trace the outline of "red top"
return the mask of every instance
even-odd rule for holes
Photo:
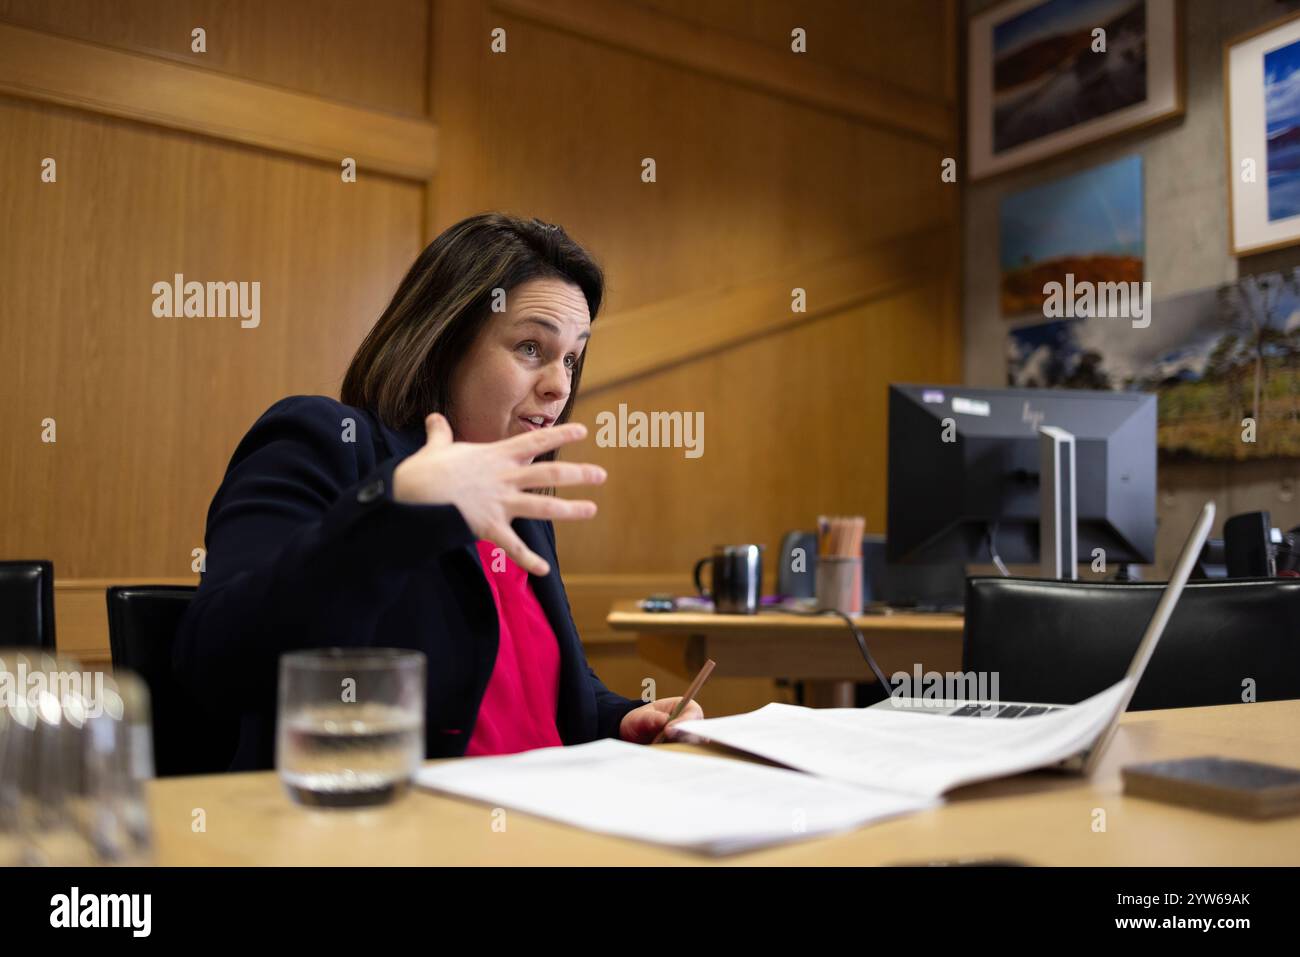
[[[504,754],[563,744],[556,726],[559,686],[560,653],[555,635],[529,583],[527,572],[506,556],[493,542],[479,539],[477,547],[497,609],[499,625],[499,644],[497,656],[465,755]]]

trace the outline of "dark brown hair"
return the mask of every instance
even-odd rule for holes
[[[559,226],[495,212],[471,216],[448,228],[424,249],[405,275],[386,309],[357,349],[344,378],[340,396],[342,403],[370,410],[387,426],[401,430],[420,426],[431,411],[448,415],[451,376],[489,321],[494,289],[509,291],[530,279],[552,277],[568,281],[581,288],[594,323],[604,294],[604,274],[591,255]],[[582,351],[573,372],[570,396],[555,424],[568,422],[575,402],[587,350]],[[553,451],[536,459],[552,459]]]

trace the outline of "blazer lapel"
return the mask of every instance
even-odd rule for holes
[[[584,672],[585,658],[559,575],[556,556],[542,520],[516,519],[511,525],[531,551],[545,559],[552,569],[544,578],[529,574],[529,581],[556,638],[560,653],[560,681],[557,706],[557,730],[566,744],[591,737],[588,729],[596,725],[595,703],[589,692],[589,683]]]
[[[391,454],[406,457],[421,449],[427,440],[423,427],[407,429],[393,429],[378,421],[377,416],[372,416],[372,420],[379,431],[383,440]]]
[[[551,567],[551,573],[542,577],[529,574],[530,584],[560,644],[562,654],[567,655],[577,641],[576,631],[573,625],[556,566],[556,558],[541,520],[517,519],[511,525],[531,551],[545,559]]]
[[[528,574],[530,585],[555,635],[561,656],[560,669],[559,710],[560,732],[564,738],[565,705],[574,693],[575,681],[582,682],[581,663],[586,657],[580,653],[580,642],[572,620],[556,566],[556,557],[542,522],[538,520],[520,518],[512,521],[512,528],[530,550],[546,560],[551,567],[551,573],[543,577]],[[463,545],[461,562],[472,562],[478,571],[477,577],[482,581],[485,572],[476,544]],[[486,665],[489,649],[482,647],[480,657],[489,676],[491,668]],[[495,656],[495,642],[489,651],[494,662]],[[496,631],[496,623],[494,618],[492,630]],[[484,582],[484,592],[488,591]]]

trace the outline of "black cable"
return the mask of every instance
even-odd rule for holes
[[[835,615],[841,618],[851,631],[861,653],[877,680],[886,697],[890,695],[890,686],[888,681],[870,653],[864,638],[860,630],[849,615],[836,609],[822,608],[807,611],[790,608],[772,607],[760,608],[760,613],[764,612],[792,614],[812,617],[828,615]]]

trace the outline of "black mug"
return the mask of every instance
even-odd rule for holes
[[[716,613],[755,614],[759,611],[762,581],[762,552],[765,546],[748,544],[743,545],[715,546],[713,555],[699,560],[694,566],[693,577],[699,597],[713,600]],[[701,572],[705,564],[712,562],[711,592],[705,590],[701,580]]]

